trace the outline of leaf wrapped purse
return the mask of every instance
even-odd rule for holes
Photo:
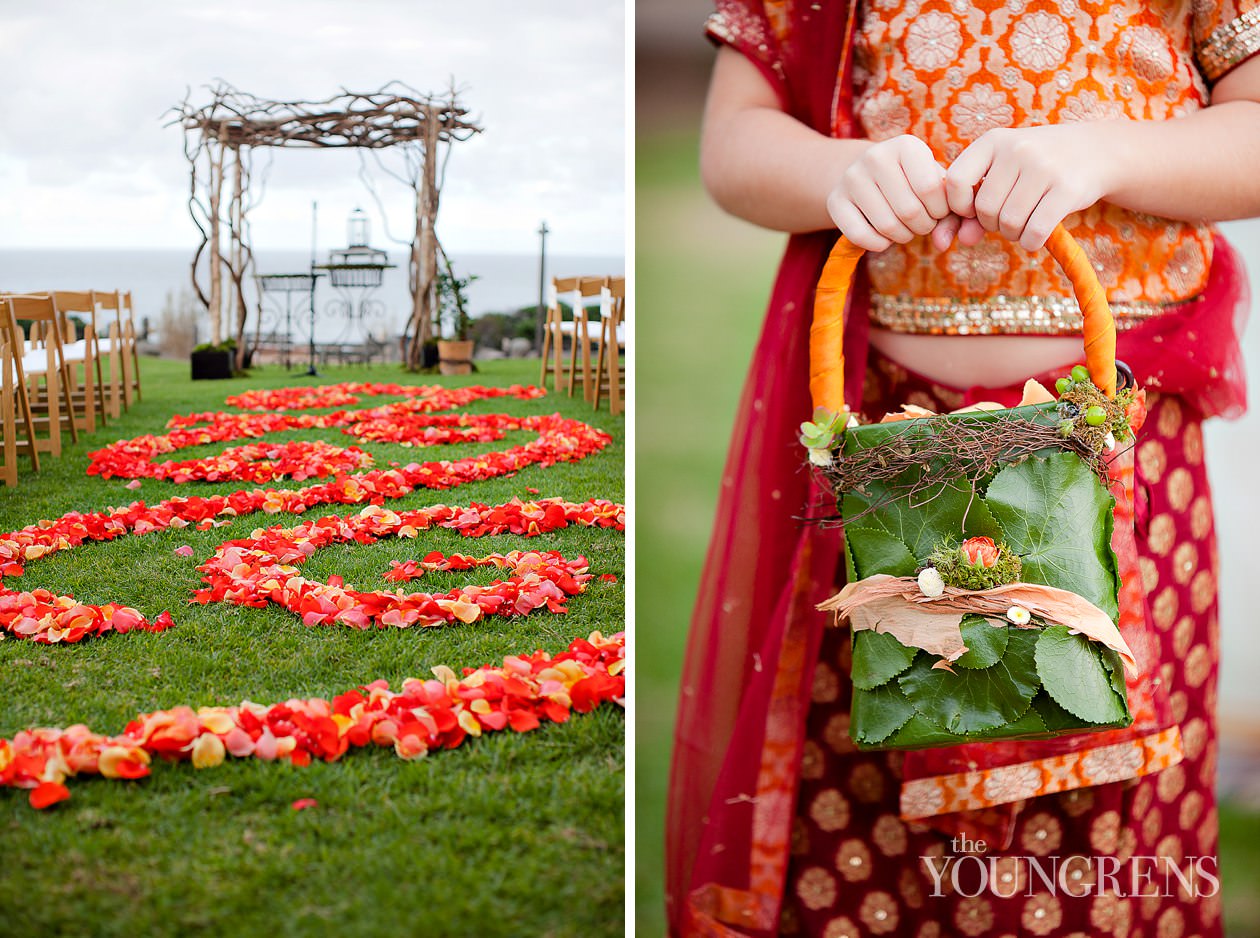
[[[1123,673],[1136,664],[1117,627],[1120,578],[1112,543],[1115,504],[1109,473],[1110,454],[1131,446],[1146,410],[1130,370],[1115,362],[1115,325],[1103,291],[1077,242],[1060,225],[1046,245],[1068,276],[1085,318],[1085,362],[1056,383],[1057,396],[1030,380],[1020,407],[981,406],[939,416],[911,406],[877,424],[858,425],[843,403],[843,313],[852,276],[862,251],[841,237],[825,265],[816,296],[810,350],[814,419],[801,425],[801,440],[835,495],[844,530],[848,586],[821,606],[852,627],[852,700],[850,736],[862,750],[926,748],[978,741],[1044,738],[1132,725]]]

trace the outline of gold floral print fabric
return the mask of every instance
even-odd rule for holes
[[[1164,120],[1187,116],[1209,104],[1209,82],[1260,48],[1260,11],[1249,1],[1215,3],[1208,0],[1093,2],[1080,0],[871,0],[863,5],[854,48],[855,105],[860,125],[871,140],[909,133],[923,138],[946,166],[973,141],[993,129],[1113,119]],[[974,247],[937,253],[925,238],[892,247],[869,261],[875,298],[874,317],[886,327],[913,332],[957,332],[958,317],[948,313],[951,303],[988,300],[1015,313],[991,328],[972,327],[961,331],[1044,333],[1075,332],[1074,321],[1041,315],[1047,298],[1071,296],[1069,286],[1048,254],[1031,255],[995,233]],[[1104,202],[1069,216],[1065,223],[1081,242],[1121,319],[1156,316],[1163,306],[1197,296],[1206,282],[1212,254],[1211,228],[1132,212]],[[1031,307],[1028,318],[1017,315],[1023,304]]]

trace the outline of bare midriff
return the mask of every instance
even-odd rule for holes
[[[1061,336],[990,335],[975,336],[907,334],[872,326],[869,341],[879,351],[908,370],[943,385],[954,388],[982,387],[999,388],[1022,384],[1029,378],[1061,370],[1065,372],[1074,364],[1083,360],[1081,337]]]

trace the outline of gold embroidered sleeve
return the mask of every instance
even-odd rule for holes
[[[1196,46],[1196,58],[1205,77],[1212,83],[1233,68],[1260,51],[1260,5],[1247,10],[1217,26]]]
[[[763,17],[754,12],[746,3],[718,1],[715,11],[706,19],[705,28],[706,34],[716,41],[733,46],[741,51],[766,53],[770,51],[768,46],[767,25]]]
[[[705,22],[704,29],[706,35],[717,42],[732,45],[737,43],[738,39],[726,14],[720,10],[710,13]]]
[[[716,9],[705,22],[705,34],[714,42],[729,46],[742,54],[757,66],[782,99],[784,95],[783,67],[780,59],[780,37],[774,31],[763,5],[749,0],[716,0]]]

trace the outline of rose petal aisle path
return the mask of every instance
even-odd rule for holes
[[[407,375],[393,368],[331,368],[316,384],[397,383],[381,395],[268,395],[312,380],[268,367],[243,380],[190,383],[186,363],[144,361],[145,400],[0,498],[0,883],[0,934],[467,935],[620,935],[623,931],[624,714],[620,707],[625,554],[623,421],[563,395],[454,393],[441,411],[417,405],[414,386],[529,386],[537,364],[492,361],[466,380]]]

